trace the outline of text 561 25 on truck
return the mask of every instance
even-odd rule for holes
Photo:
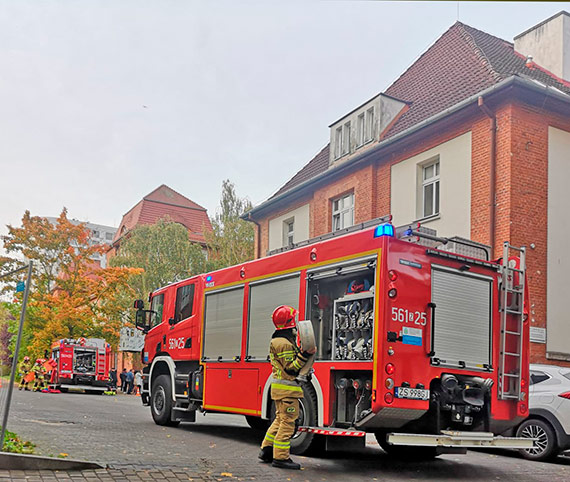
[[[529,329],[526,310],[528,303],[524,269],[524,248],[516,250],[505,242],[503,259],[491,262],[486,247],[460,238],[443,239],[416,228],[395,230],[387,217],[374,225],[362,225],[266,257],[171,284],[150,293],[150,310],[144,310],[142,300],[136,300],[137,326],[147,333],[142,358],[145,363],[142,402],[149,405],[155,422],[165,426],[195,420],[196,410],[244,414],[252,427],[263,428],[274,413],[269,393],[271,369],[267,350],[273,330],[271,314],[277,305],[291,305],[300,311],[300,319],[311,320],[318,347],[312,378],[300,382],[305,393],[300,408],[299,427],[290,444],[294,453],[302,453],[323,436],[328,445],[343,440],[364,444],[364,434],[372,431],[386,451],[396,452],[416,447],[412,453],[433,454],[479,446],[532,447],[532,439],[495,437],[528,416],[528,351]]]

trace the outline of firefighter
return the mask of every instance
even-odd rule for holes
[[[32,370],[35,374],[35,383],[34,381],[33,391],[42,391],[45,387],[45,369],[43,365],[46,360],[38,358],[35,363],[34,368],[33,366]]]
[[[259,458],[264,462],[271,462],[274,467],[289,469],[300,469],[300,465],[290,459],[290,440],[295,430],[295,423],[299,414],[299,399],[303,397],[303,389],[297,381],[296,377],[311,355],[316,352],[316,347],[310,352],[301,352],[297,345],[296,334],[296,320],[297,310],[289,306],[280,306],[273,311],[272,320],[276,329],[270,343],[270,358],[272,366],[271,396],[275,403],[276,411],[276,418],[269,428],[262,443]]]
[[[26,389],[24,390],[29,391],[28,384],[30,383],[26,379],[26,377],[32,368],[29,356],[25,356],[20,363],[18,368],[21,378],[19,385],[19,390]]]

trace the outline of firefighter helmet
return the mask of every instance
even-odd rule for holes
[[[297,310],[290,306],[282,305],[275,309],[272,315],[272,320],[277,330],[292,328],[296,327],[296,323],[295,319],[297,314]]]
[[[27,362],[31,359],[30,358],[29,356],[25,356],[23,360],[26,362]]]

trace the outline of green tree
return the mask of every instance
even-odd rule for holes
[[[223,180],[222,190],[219,208],[212,220],[212,232],[206,231],[205,235],[209,251],[209,269],[217,269],[238,264],[253,259],[254,255],[254,227],[252,223],[243,220],[239,217],[251,209],[252,205],[249,200],[238,197],[233,183],[228,180]]]
[[[2,261],[4,271],[25,263],[22,258],[35,261],[24,335],[24,354],[38,355],[50,347],[51,342],[60,338],[87,336],[101,336],[112,344],[116,344],[124,307],[118,303],[119,295],[128,289],[128,279],[141,271],[129,268],[101,268],[92,258],[95,253],[105,253],[105,246],[90,244],[90,231],[82,224],[74,224],[67,219],[67,211],[65,207],[56,222],[51,224],[46,218],[31,216],[27,210],[23,217],[21,227],[8,226],[9,233],[3,238],[5,251],[16,256]],[[13,291],[15,284],[24,275],[20,273],[8,280],[7,288]],[[22,293],[16,293],[14,304],[19,310]]]
[[[206,257],[203,249],[200,245],[189,241],[188,229],[167,217],[160,219],[155,225],[140,225],[134,228],[121,244],[118,255],[109,260],[112,266],[141,268],[145,271],[131,279],[130,286],[140,298],[145,299],[149,292],[166,284],[183,279],[202,272],[206,270]]]

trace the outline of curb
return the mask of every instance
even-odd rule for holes
[[[0,468],[4,470],[84,470],[105,469],[106,467],[97,463],[93,462],[69,459],[63,459],[23,454],[17,454],[4,452],[0,452]]]

